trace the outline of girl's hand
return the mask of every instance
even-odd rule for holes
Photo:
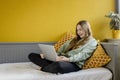
[[[64,61],[70,62],[70,59],[66,57],[64,57],[63,60]]]
[[[56,61],[62,61],[62,57],[64,56],[58,56],[57,58],[56,56]]]
[[[58,56],[56,59],[56,61],[68,61],[69,62],[70,61],[69,58],[68,58],[64,56]]]
[[[42,53],[40,53],[40,56],[43,60],[44,58],[44,54]]]

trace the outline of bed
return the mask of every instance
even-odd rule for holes
[[[34,64],[30,62],[23,62],[21,63],[14,63],[10,64],[12,63],[2,64],[0,67],[0,80],[96,80],[94,79],[101,80],[110,80],[112,78],[112,74],[108,69],[104,68],[95,68],[83,70],[77,71],[79,72],[75,72],[64,74],[58,74],[58,75],[45,72],[43,72],[39,70],[40,68]]]
[[[117,44],[107,43],[102,43],[102,44],[106,50],[112,58],[112,60],[107,66],[98,68],[93,68],[82,70],[75,72],[73,72],[65,74],[54,74],[41,71],[40,72],[40,67],[30,62],[29,61],[27,57],[29,53],[34,52],[39,53],[40,51],[38,47],[38,44],[40,43],[1,43],[0,46],[0,76],[0,80],[117,80],[117,76],[115,68],[115,54],[119,52],[116,51],[118,51]],[[41,43],[44,44],[54,44],[52,43]]]

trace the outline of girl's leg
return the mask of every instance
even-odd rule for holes
[[[73,72],[81,70],[75,63],[69,62],[60,62],[58,63],[59,67],[59,73],[66,73]]]
[[[42,59],[40,56],[40,54],[32,53],[31,52],[28,56],[29,60],[37,65],[41,66],[39,67],[44,67],[52,63],[52,61],[49,61],[45,59]]]
[[[70,62],[53,62],[53,63],[47,66],[42,68],[41,70],[47,72],[54,73],[58,74],[56,73],[63,73],[61,74],[66,73],[77,71],[81,69],[75,64]]]

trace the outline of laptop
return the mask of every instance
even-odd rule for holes
[[[54,46],[50,45],[42,44],[38,44],[39,47],[41,51],[44,55],[45,59],[52,61],[56,61],[57,54],[55,49]]]

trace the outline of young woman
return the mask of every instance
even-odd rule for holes
[[[31,61],[36,64],[40,66],[42,71],[53,73],[67,73],[77,71],[82,69],[82,67],[87,59],[91,56],[93,52],[96,48],[97,44],[97,41],[93,38],[90,25],[88,21],[84,20],[83,20],[79,22],[78,22],[76,26],[76,37],[72,38],[74,39],[69,40],[60,47],[57,53],[58,53],[58,57],[56,58],[56,62],[51,61],[44,59],[44,55],[43,54],[39,54],[33,53],[29,54],[29,56],[28,56],[30,60]]]

